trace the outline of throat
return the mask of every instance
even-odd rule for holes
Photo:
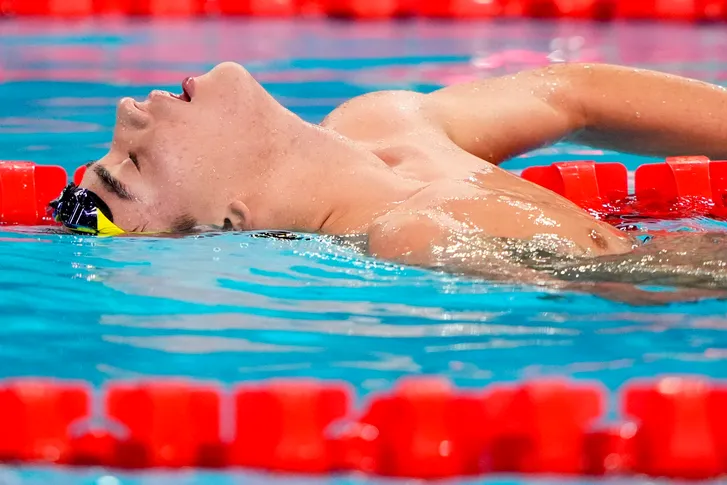
[[[388,169],[383,176],[362,177],[346,185],[342,185],[338,195],[339,199],[321,226],[320,232],[325,234],[340,235],[362,234],[367,232],[374,221],[378,218],[390,212],[413,197],[430,185],[429,184],[403,178]]]

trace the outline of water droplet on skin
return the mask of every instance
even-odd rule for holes
[[[181,181],[177,181],[175,185],[178,187],[182,185]]]
[[[640,112],[636,112],[635,115],[636,118],[640,118],[641,117],[641,113]]]

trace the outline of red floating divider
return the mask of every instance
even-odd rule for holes
[[[664,378],[656,383],[632,384],[625,389],[624,413],[640,421],[635,438],[635,472],[664,477],[698,479],[717,477],[727,471],[727,389],[714,389],[709,383],[702,379],[676,378]]]
[[[599,212],[613,222],[614,218],[634,216],[660,218],[690,217],[696,215],[707,215],[727,219],[727,161],[710,161],[707,157],[670,157],[663,163],[642,165],[635,172],[635,197],[630,197],[627,192],[627,172],[625,166],[618,163],[595,163],[591,161],[558,162],[549,166],[527,167],[522,174],[523,178],[547,188],[567,198],[583,208]],[[29,225],[52,224],[48,203],[59,195],[66,183],[67,175],[61,167],[36,165],[30,162],[0,162],[0,223]],[[80,184],[87,168],[82,166],[75,171],[73,179],[76,184]]]
[[[106,401],[108,417],[117,421],[125,426],[129,434],[125,439],[119,441],[114,459],[118,466],[134,468],[161,467],[218,467],[225,464],[225,456],[220,434],[221,391],[216,387],[172,381],[168,382],[152,382],[140,384],[115,384],[109,388]]]
[[[217,0],[218,8],[221,14],[228,15],[252,16],[261,17],[287,17],[294,16],[297,11],[296,0]]]
[[[580,474],[586,471],[584,458],[586,449],[587,433],[594,422],[603,412],[605,397],[601,387],[594,385],[575,386],[565,381],[543,381],[512,387],[494,387],[485,399],[493,434],[491,462],[492,470],[499,472]]]
[[[0,461],[17,461],[59,463],[69,463],[72,455],[69,427],[72,423],[89,415],[90,390],[85,384],[61,383],[48,380],[20,380],[0,386]]]
[[[549,16],[568,18],[593,19],[603,19],[610,18],[612,14],[611,3],[609,0],[552,0],[552,15]],[[544,3],[542,0],[537,3]]]
[[[652,211],[665,213],[674,212],[678,215],[711,214],[722,216],[727,214],[727,161],[710,161],[707,157],[697,156],[693,157],[669,157],[664,164],[648,164],[638,167],[635,174],[635,194],[638,201],[648,205]]]
[[[725,16],[725,10],[727,6],[723,0],[616,0],[615,5],[615,17],[627,19],[654,19],[690,21],[701,20],[723,20]]]
[[[7,161],[0,163],[0,223],[5,224],[36,225],[51,224],[53,221],[48,209],[50,201],[59,195],[67,181],[67,175],[63,167],[36,165],[30,162],[19,162]]]
[[[503,17],[588,18],[605,19],[655,19],[688,21],[692,22],[702,20],[723,21],[727,19],[727,3],[723,0],[482,0],[374,0],[367,1],[358,0],[4,0],[0,14],[69,17],[114,14],[156,16],[234,15],[257,16],[268,16],[317,15],[327,13],[333,16],[344,16],[361,20],[411,14],[425,17],[470,18]]]
[[[299,16],[306,17],[320,17],[325,15],[326,5],[326,0],[296,0],[295,4],[296,6],[296,11]]]
[[[134,7],[133,2],[136,0],[94,0],[93,5],[94,13],[98,15],[117,15],[128,14],[134,11]]]
[[[74,173],[73,180],[73,181],[76,185],[80,185],[87,169],[88,168],[84,165],[79,167],[78,167]]]
[[[235,393],[236,415],[235,439],[230,448],[230,464],[271,470],[319,473],[334,470],[336,462],[336,446],[329,429],[332,424],[348,414],[351,392],[345,384],[323,384],[313,381],[292,381],[280,380],[260,385],[240,387]]]
[[[201,15],[204,12],[205,0],[131,0],[129,3],[130,10],[127,12],[133,15],[171,17],[180,17]]]
[[[354,471],[380,475],[429,479],[504,472],[535,474],[645,475],[657,477],[703,479],[727,474],[727,387],[696,378],[668,377],[657,381],[641,381],[625,385],[622,404],[625,416],[635,419],[600,428],[592,427],[602,415],[605,395],[599,385],[559,381],[539,381],[467,391],[455,389],[443,378],[404,378],[389,392],[375,396],[359,416],[348,408],[351,393],[346,385],[305,380],[276,381],[238,388],[233,397],[215,386],[181,381],[111,384],[106,393],[107,418],[103,428],[78,436],[70,432],[90,422],[90,388],[84,384],[31,379],[6,382],[0,388],[0,463],[48,463],[140,468],[162,467],[171,468],[244,466],[273,471],[290,471],[319,474],[335,471]],[[235,439],[229,443],[220,439],[222,410],[235,399]],[[126,431],[110,433],[112,427]]]
[[[476,474],[483,472],[482,463],[486,449],[487,424],[482,396],[475,394],[465,395],[452,388],[446,380],[433,378],[402,379],[391,394],[376,397],[361,419],[347,428],[339,442],[342,467],[381,475],[432,479]]]
[[[700,20],[719,21],[724,21],[727,17],[727,1],[723,0],[698,0],[697,4],[698,6],[698,17]]]
[[[459,18],[483,18],[498,17],[503,13],[506,0],[494,0],[486,2],[479,0],[420,0],[413,4],[413,12],[418,15],[426,17]]]
[[[83,466],[119,466],[119,461],[117,458],[117,454],[119,443],[118,439],[112,434],[105,430],[94,430],[72,437],[70,444],[70,456],[67,462],[72,465]]]
[[[638,167],[635,175],[636,189],[636,196],[640,199],[657,199],[663,201],[672,201],[680,197],[690,196],[711,199],[710,161],[707,157],[696,156],[694,157],[679,157],[667,158],[666,163],[654,164],[646,164]]]
[[[590,161],[577,161],[573,162],[560,162],[544,167],[528,167],[523,172],[521,177],[551,190],[579,205],[588,208],[613,202],[627,197],[627,171],[624,165],[616,163],[597,163]]]
[[[632,423],[626,423],[612,428],[592,431],[586,434],[585,447],[585,475],[623,475],[632,474],[634,467],[634,437],[638,427]]]
[[[361,19],[381,19],[393,17],[400,12],[400,0],[325,0],[324,4],[326,13],[331,16],[338,17],[347,17]]]
[[[4,7],[7,13],[22,16],[66,16],[70,17],[87,16],[93,14],[93,0],[6,0]]]

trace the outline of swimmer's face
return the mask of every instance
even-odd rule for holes
[[[126,97],[119,102],[113,140],[109,153],[88,169],[81,185],[95,192],[108,204],[118,226],[129,232],[159,232],[185,230],[196,224],[203,225],[223,226],[229,217],[230,203],[240,195],[234,192],[240,145],[246,143],[247,128],[257,114],[249,92],[262,89],[242,66],[225,62],[204,75],[184,82],[185,94],[178,97],[156,90],[142,103]]]

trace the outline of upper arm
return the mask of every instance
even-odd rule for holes
[[[368,232],[368,251],[371,256],[403,264],[412,265],[483,277],[496,281],[539,284],[553,279],[543,273],[520,265],[506,257],[491,237],[490,244],[484,235],[467,232],[465,225],[438,211],[425,210],[414,212],[392,212],[375,220]]]
[[[566,76],[560,66],[554,66],[546,69],[527,71],[511,76],[483,80],[447,87],[427,95],[425,105],[430,121],[440,125],[454,143],[472,154],[494,163],[499,163],[511,157],[559,140],[579,130],[584,124],[583,114]]]
[[[369,229],[368,234],[368,251],[371,256],[407,264],[426,266],[436,265],[435,257],[433,249],[446,243],[446,235],[442,226],[427,214],[407,212],[392,212],[376,219]]]

